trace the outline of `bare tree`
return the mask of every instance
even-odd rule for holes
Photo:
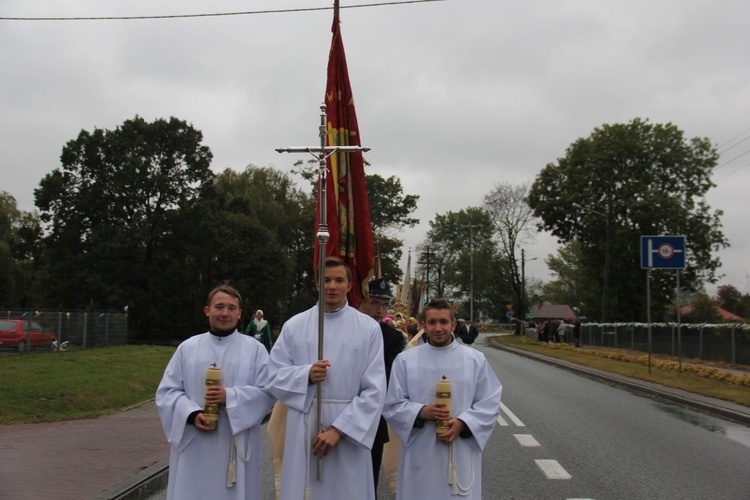
[[[524,244],[532,242],[535,236],[534,225],[535,219],[532,211],[527,202],[526,197],[530,187],[529,183],[517,185],[506,183],[499,183],[484,198],[484,209],[489,213],[494,225],[495,235],[499,241],[500,251],[508,271],[509,283],[513,290],[519,315],[524,315],[527,302],[524,297],[523,268],[523,254],[520,264],[518,257]]]

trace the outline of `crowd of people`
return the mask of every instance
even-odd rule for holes
[[[568,324],[564,319],[550,319],[543,320],[538,323],[534,323],[530,326],[536,330],[539,341],[551,344],[558,343],[570,343],[572,337],[567,333],[570,330],[575,347],[580,347],[581,337],[581,323],[580,319],[575,319],[572,323]]]
[[[369,282],[369,294],[359,311],[348,305],[347,296],[353,285],[350,268],[341,259],[330,257],[325,261],[323,302],[286,320],[275,343],[262,311],[257,310],[244,335],[239,329],[242,299],[239,292],[226,283],[210,291],[204,310],[210,329],[181,343],[169,363],[156,393],[156,405],[171,449],[167,498],[261,499],[261,424],[273,408],[268,428],[277,475],[277,499],[309,500],[346,498],[375,500],[381,465],[398,499],[463,497],[481,500],[481,456],[499,414],[502,386],[480,350],[470,348],[478,333],[470,321],[457,322],[451,303],[443,299],[432,299],[416,319],[388,313],[393,297],[385,278]],[[318,355],[320,306],[323,310],[323,359]]]

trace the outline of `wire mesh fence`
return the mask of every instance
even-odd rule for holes
[[[128,343],[128,317],[124,312],[104,311],[86,312],[82,311],[6,310],[1,312],[0,319],[11,320],[24,320],[23,329],[30,338],[23,344],[27,350],[36,343],[29,342],[31,335],[42,333],[53,333],[56,338],[54,342],[50,343],[50,348],[63,350],[73,346],[84,349],[94,347],[114,345],[124,345]]]
[[[710,361],[717,361],[737,364],[750,365],[750,325],[740,323],[732,324],[668,324],[660,323],[651,325],[651,353]],[[645,352],[649,350],[648,330],[650,325],[641,323],[619,324],[590,324],[582,324],[581,342],[585,345],[627,349]],[[569,329],[566,342],[572,342],[572,333]]]

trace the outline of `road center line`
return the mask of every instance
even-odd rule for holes
[[[539,447],[540,445],[536,439],[530,434],[514,434],[514,436],[521,445],[525,447]]]
[[[515,425],[521,427],[525,427],[525,424],[524,424],[509,410],[505,404],[501,402],[500,405],[501,408],[507,415]]]
[[[567,480],[573,477],[555,460],[550,460],[538,459],[534,461],[542,471],[548,479],[561,480]]]

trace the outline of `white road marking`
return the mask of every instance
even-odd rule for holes
[[[555,460],[550,460],[538,459],[534,461],[542,471],[548,479],[563,480],[567,480],[573,477]]]
[[[507,426],[509,425],[507,421],[504,419],[503,419],[502,415],[499,414],[497,418],[497,423],[501,426]]]
[[[528,447],[539,447],[540,445],[536,440],[531,434],[514,434],[514,436],[520,444],[521,446]]]
[[[501,408],[508,416],[515,425],[521,427],[525,427],[525,424],[524,424],[509,410],[505,404],[501,402],[500,405]]]

